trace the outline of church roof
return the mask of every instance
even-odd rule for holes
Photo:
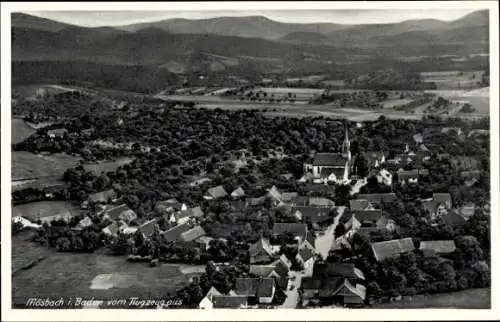
[[[317,153],[314,158],[313,162],[313,166],[343,166],[346,164],[347,160],[342,154],[338,153]]]

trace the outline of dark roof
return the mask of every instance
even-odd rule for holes
[[[353,200],[349,200],[350,208],[352,210],[365,210],[368,206],[369,208],[370,203],[368,200],[364,199],[351,199]]]
[[[382,211],[380,210],[355,210],[357,211],[353,211],[353,214],[358,221],[362,224],[365,222],[370,222],[374,223],[378,221],[381,217],[382,215]]]
[[[307,232],[305,240],[309,242],[312,247],[315,247],[315,238],[313,234],[314,233],[308,232]]]
[[[205,235],[206,235],[206,233],[202,227],[198,225],[199,226],[196,226],[187,231],[183,232],[181,235],[181,239],[186,242],[190,242],[199,238]]]
[[[393,240],[374,243],[371,244],[372,250],[374,254],[377,261],[381,261],[387,258],[398,256],[402,253],[413,251],[415,247],[412,238],[405,238]]]
[[[257,242],[251,245],[249,249],[250,256],[253,257],[259,255],[263,251],[272,257],[273,253],[271,246],[267,240],[263,238],[260,238]]]
[[[450,226],[462,226],[466,224],[466,221],[463,216],[461,216],[458,212],[454,211],[449,211],[439,219],[441,220],[441,221]]]
[[[126,204],[122,204],[120,205],[112,208],[106,211],[105,213],[111,220],[126,219],[132,220],[133,219],[137,218],[137,216]]]
[[[284,234],[289,233],[293,234],[296,237],[301,237],[303,240],[306,236],[307,230],[307,226],[306,224],[296,223],[275,223],[273,226],[273,234],[276,235],[280,235]]]
[[[88,198],[89,200],[90,201],[95,203],[99,202],[104,203],[108,202],[108,199],[111,198],[115,198],[116,196],[116,194],[114,190],[113,189],[109,189],[101,192],[90,194]]]
[[[345,296],[349,297],[354,295],[364,300],[366,296],[366,291],[365,287],[360,284],[358,284],[355,286],[351,284],[348,279],[344,279],[343,282],[338,288],[335,292],[335,295],[340,296]]]
[[[301,284],[300,288],[303,289],[309,289],[318,290],[321,288],[323,281],[323,279],[316,276],[312,276],[314,277],[303,277],[301,280]]]
[[[364,275],[360,270],[356,268],[354,264],[338,263],[333,263],[327,262],[325,263],[315,263],[313,270],[313,276],[342,277],[352,279],[358,279],[363,280],[365,279]]]
[[[158,221],[158,219],[153,219],[144,223],[137,228],[145,235],[148,236],[152,234],[154,230],[155,225],[157,225]]]
[[[298,196],[298,192],[282,192],[281,195],[282,201],[287,202],[291,201],[292,200]]]
[[[274,270],[275,272],[275,265],[269,264],[271,265],[250,265],[249,273],[253,274],[260,277],[268,277]]]
[[[257,297],[269,297],[273,296],[274,292],[275,284],[275,280],[272,278],[264,278],[259,280],[259,282],[257,290]]]
[[[322,283],[319,290],[319,297],[330,297],[335,296],[339,288],[343,283],[345,279],[346,278],[340,277],[330,277],[327,279],[322,281]]]
[[[431,250],[439,254],[451,253],[455,251],[456,248],[454,240],[436,240],[432,241],[421,241],[420,244],[420,250]]]
[[[266,200],[265,196],[261,196],[263,197],[251,198],[247,198],[247,201],[248,205],[253,206],[255,206],[264,204],[265,200]]]
[[[181,235],[185,232],[191,229],[191,226],[187,224],[181,224],[183,225],[178,225],[162,233],[161,233],[163,237],[167,242],[180,241],[182,240]]]
[[[313,165],[316,166],[343,166],[346,164],[347,160],[346,158],[341,155],[343,154],[335,153],[318,153],[314,156]]]
[[[306,262],[310,259],[314,257],[314,252],[309,249],[310,248],[304,247],[298,251],[298,255],[301,257],[304,262]]]
[[[304,189],[308,191],[309,192],[331,193],[333,193],[335,192],[335,188],[333,185],[319,184],[310,183],[304,185]]]
[[[307,206],[298,206],[296,207],[292,207],[292,213],[294,213],[298,210],[302,215],[302,219],[305,221],[313,223],[317,223],[322,222],[328,220],[329,216],[329,209],[323,207]]]
[[[379,229],[376,227],[361,227],[357,229],[356,233],[365,238],[369,241],[371,240],[371,233],[376,231]]]
[[[367,200],[372,203],[381,203],[382,201],[387,202],[392,202],[397,200],[397,197],[395,193],[380,193],[378,194],[359,194],[356,199],[362,199]]]
[[[452,202],[451,195],[448,193],[434,193],[433,196],[433,200],[439,204],[445,204],[448,209],[452,207]]]
[[[239,308],[247,306],[248,302],[248,300],[246,296],[236,296],[218,295],[214,295],[212,298],[212,303],[213,301],[214,308]]]
[[[344,176],[345,168],[343,167],[340,168],[338,167],[334,168],[322,168],[320,172],[320,177],[323,178],[327,178],[331,176],[333,174],[337,180],[340,179],[342,179]]]
[[[234,292],[238,295],[246,296],[251,297],[268,297],[272,296],[275,283],[273,278],[236,278],[234,289]]]

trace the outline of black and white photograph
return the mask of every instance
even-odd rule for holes
[[[56,10],[35,6],[10,7],[2,17],[2,56],[2,250],[2,282],[8,279],[8,309],[14,311],[47,310],[73,312],[80,309],[127,310],[140,318],[142,308],[159,312],[191,310],[208,319],[218,309],[233,309],[226,318],[244,309],[294,309],[305,316],[314,309],[329,309],[332,315],[362,312],[373,319],[373,309],[386,309],[397,317],[409,309],[448,309],[478,312],[493,309],[492,279],[498,253],[492,245],[498,234],[498,157],[498,42],[498,3],[447,1],[442,7],[405,5],[351,3],[312,8],[283,3],[272,9],[257,1],[240,9],[227,3],[196,5],[185,3],[186,11],[165,4],[110,4],[101,10],[99,3],[60,4]],[[266,310],[279,319],[281,312]]]

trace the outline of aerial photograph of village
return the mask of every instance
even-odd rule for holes
[[[485,309],[491,308],[490,183],[490,73],[489,10],[463,9],[438,10],[208,11],[27,11],[11,13],[11,234],[12,309],[303,309],[440,308]]]

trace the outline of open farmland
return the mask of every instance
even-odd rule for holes
[[[90,172],[97,176],[98,176],[102,173],[114,172],[119,168],[117,167],[123,166],[132,162],[134,160],[131,158],[124,157],[113,161],[108,161],[100,162],[92,164],[84,164],[83,166],[85,170],[86,171]]]
[[[11,264],[12,270],[12,275],[13,275],[22,270],[28,268],[35,263],[46,258],[54,253],[47,248],[43,247],[30,241],[34,233],[35,232],[27,230],[20,233],[12,238],[12,243],[11,247],[12,251],[12,260]]]
[[[438,89],[466,88],[476,88],[480,85],[482,77],[484,73],[483,71],[438,71],[434,72],[424,72],[420,73],[421,78],[423,82],[431,83],[435,83]]]
[[[45,178],[60,179],[64,173],[68,168],[76,167],[79,163],[79,158],[64,154],[39,155],[23,151],[15,151],[11,153],[12,159],[12,181],[30,179]]]
[[[382,303],[374,305],[373,308],[380,309],[406,309],[429,308],[477,309],[487,309],[491,308],[491,295],[490,297],[491,289],[489,288],[479,288],[475,289],[471,289],[455,292],[437,294],[433,294],[415,298],[412,302],[407,301]]]
[[[12,217],[19,216],[23,217],[33,222],[35,222],[38,218],[42,218],[50,216],[62,215],[67,214],[77,215],[82,211],[79,207],[66,201],[41,201],[18,205],[12,207]]]
[[[468,91],[466,90],[431,90],[426,92],[434,94],[440,96],[449,100],[454,101],[466,102],[470,104],[477,111],[471,114],[474,116],[484,116],[489,115],[490,107],[490,87],[484,87],[482,88],[476,89]]]
[[[27,270],[18,271],[12,278],[12,295],[14,304],[22,305],[30,297],[61,297],[65,298],[74,297],[102,299],[128,299],[132,297],[138,297],[142,299],[157,299],[166,297],[169,293],[173,293],[187,283],[192,276],[200,275],[200,272],[183,274],[177,266],[171,265],[160,265],[156,267],[148,267],[143,263],[137,263],[127,262],[126,258],[93,254],[79,254],[53,253],[50,257]]]
[[[13,118],[11,121],[11,140],[12,144],[16,144],[21,142],[36,132],[37,131],[30,126],[23,120],[18,118]]]

